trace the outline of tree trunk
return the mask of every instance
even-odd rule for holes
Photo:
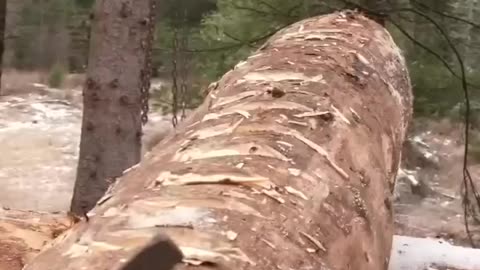
[[[3,66],[3,57],[5,49],[5,34],[6,22],[7,4],[7,0],[0,0],[0,95],[2,95],[2,85],[1,80],[2,82]]]
[[[90,31],[90,24],[89,15],[92,9],[88,8],[80,9],[70,18],[68,27],[69,37],[69,53],[68,57],[69,71],[75,73],[84,73],[87,65],[87,57],[89,49],[90,39],[89,41]]]
[[[142,99],[141,90],[147,80],[145,76],[148,72],[148,58],[154,21],[151,18],[151,0],[133,1],[117,1],[97,0],[95,6],[91,45],[86,82],[84,89],[84,106],[79,161],[71,209],[75,214],[81,214],[91,209],[116,177],[120,176],[125,169],[139,162],[141,147],[141,103]]]
[[[392,241],[393,228],[391,198],[405,133],[411,114],[412,99],[409,79],[403,58],[386,29],[356,13],[336,13],[301,21],[279,32],[245,62],[240,63],[217,83],[212,84],[206,101],[172,134],[155,147],[140,165],[130,169],[104,196],[89,214],[89,222],[82,221],[66,234],[60,237],[27,266],[25,270],[112,269],[134,269],[124,265],[160,235],[156,243],[162,244],[162,236],[173,240],[183,253],[183,263],[177,269],[339,269],[373,270],[387,268]],[[157,259],[150,260],[151,269],[162,266],[161,252]],[[163,252],[176,250],[164,247]]]

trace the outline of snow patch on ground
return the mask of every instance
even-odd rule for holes
[[[73,104],[69,101],[57,98],[59,89],[50,89],[43,85],[38,84],[37,87],[41,88],[45,93],[30,93],[17,96],[6,96],[0,97],[0,142],[2,154],[0,156],[0,181],[2,185],[0,192],[0,207],[4,206],[14,209],[49,211],[60,211],[67,210],[69,206],[75,178],[78,155],[81,126],[81,104]],[[146,135],[156,132],[160,129],[170,129],[170,120],[163,115],[152,113],[149,122],[145,128]],[[72,93],[81,97],[81,91]]]
[[[390,260],[389,270],[423,270],[453,268],[465,270],[476,270],[480,269],[480,250],[476,249],[454,246],[444,240],[427,238],[417,238],[405,236],[401,236],[395,235],[393,243],[393,247]]]
[[[69,202],[72,191],[78,152],[78,146],[80,133],[81,113],[80,109],[70,106],[62,100],[53,100],[46,95],[29,94],[18,97],[9,96],[0,98],[0,145],[2,145],[2,155],[0,155],[0,181],[3,187],[0,193],[0,205],[18,209],[26,209],[50,211],[65,210]]]

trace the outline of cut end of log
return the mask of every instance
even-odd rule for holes
[[[45,243],[49,242],[69,228],[71,225],[66,215],[47,213],[41,213],[30,211],[20,211],[0,208],[0,270],[19,270],[23,269],[24,265],[34,258],[43,247]]]

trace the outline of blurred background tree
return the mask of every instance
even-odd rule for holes
[[[447,0],[443,1],[425,0],[360,0],[354,1],[338,0],[168,0],[159,1],[155,50],[153,55],[154,75],[163,82],[153,94],[155,106],[165,111],[180,110],[181,107],[192,108],[202,101],[201,90],[254,50],[276,31],[287,25],[304,18],[345,8],[364,8],[370,11],[386,14],[386,27],[391,31],[407,57],[415,92],[415,111],[417,116],[460,118],[464,110],[460,68],[458,60],[444,35],[455,45],[464,63],[472,97],[473,116],[480,115],[480,90],[475,86],[480,85],[480,29],[480,3],[475,0]],[[8,2],[6,36],[15,36],[6,40],[4,67],[22,70],[42,70],[50,73],[50,80],[57,84],[63,73],[82,73],[86,67],[88,54],[90,10],[94,0],[17,0]],[[172,106],[173,98],[179,106]]]

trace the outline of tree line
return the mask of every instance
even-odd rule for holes
[[[417,115],[459,117],[457,113],[463,111],[459,64],[442,31],[455,46],[464,62],[467,78],[472,85],[480,86],[478,62],[480,58],[480,9],[474,0],[463,1],[455,0],[441,1],[397,0],[393,1],[299,0],[290,1],[274,0],[212,0],[188,1],[156,0],[157,14],[155,40],[153,56],[153,75],[172,82],[173,60],[177,62],[179,86],[184,72],[188,73],[189,95],[187,99],[188,107],[197,106],[201,100],[200,89],[218,77],[247,55],[279,28],[313,15],[322,14],[343,8],[379,10],[388,16],[386,25],[406,54],[416,93],[415,108]],[[58,73],[85,72],[87,61],[92,6],[94,1],[90,0],[65,1],[61,0],[49,0],[43,1],[24,0],[20,1],[8,1],[6,39],[6,49],[3,67],[22,69],[40,69]],[[154,95],[157,99],[156,106],[171,111],[172,95],[165,92]],[[472,109],[479,109],[478,87],[472,87]],[[182,55],[189,59],[188,63],[182,64]],[[449,68],[456,72],[453,76]],[[172,59],[174,54],[179,59]],[[177,54],[171,53],[177,49]]]

